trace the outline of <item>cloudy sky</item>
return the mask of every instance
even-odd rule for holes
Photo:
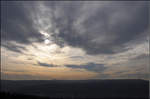
[[[2,2],[1,7],[1,79],[18,80],[30,80],[28,79],[37,80],[48,80],[52,79],[65,80],[94,79],[148,79],[149,67],[149,39],[148,35],[149,25],[148,23],[149,19],[149,14],[148,10],[149,2],[135,1],[134,2],[128,1],[123,2],[115,1],[71,1],[41,1],[37,2],[31,1],[22,1],[14,2],[8,1],[10,2]]]

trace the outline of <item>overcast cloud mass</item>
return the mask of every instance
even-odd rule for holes
[[[128,1],[124,2],[112,1],[80,1],[74,2],[68,1],[64,2],[50,1],[41,1],[37,2],[31,1],[25,2],[21,1],[12,2],[8,2],[2,2],[1,11],[1,32],[2,74],[2,79],[7,79],[11,73],[12,79],[20,79],[20,76],[26,79],[34,79],[36,75],[38,79],[88,79],[92,78],[94,79],[131,78],[135,78],[148,79],[149,59],[149,39],[148,35],[149,25],[149,10],[148,12],[149,2],[147,1],[140,2],[136,1],[134,2]],[[68,75],[72,74],[72,76]],[[29,77],[25,76],[28,75]]]

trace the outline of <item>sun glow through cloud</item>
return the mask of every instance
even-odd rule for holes
[[[92,3],[88,2],[27,2],[24,4],[20,2],[23,6],[17,6],[20,4],[14,1],[14,5],[10,3],[9,5],[2,4],[3,11],[2,9],[3,18],[2,27],[1,58],[1,62],[3,77],[5,80],[6,76],[14,75],[14,78],[10,79],[21,79],[16,77],[15,75],[21,75],[22,78],[26,75],[31,76],[30,80],[31,79],[51,79],[101,79],[106,78],[110,79],[115,78],[127,78],[128,74],[133,75],[141,75],[141,79],[147,79],[148,71],[149,48],[148,33],[148,14],[147,9],[148,5],[144,2],[135,2],[130,4],[127,2],[118,2],[115,4],[117,2],[98,2],[96,1]],[[130,78],[137,78],[137,76],[133,76]],[[29,4],[33,4],[32,6],[28,6]],[[15,24],[17,26],[14,28]],[[12,14],[12,10],[14,11]]]

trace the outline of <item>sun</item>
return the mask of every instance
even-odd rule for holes
[[[51,41],[47,39],[43,42],[46,44],[49,44],[50,42]]]

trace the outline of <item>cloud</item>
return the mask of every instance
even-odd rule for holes
[[[62,38],[62,42],[57,41],[57,43],[59,42],[70,45],[74,47],[78,47],[84,49],[87,53],[88,54],[96,55],[97,54],[112,54],[117,53],[128,50],[128,49],[125,48],[125,44],[133,40],[138,40],[138,39],[143,37],[143,33],[148,29],[148,6],[145,1],[141,3],[137,2],[132,2],[130,6],[128,2],[123,5],[124,1],[123,3],[118,3],[117,1],[117,5],[116,7],[113,2],[107,4],[103,7],[100,3],[94,4],[79,3],[75,7],[75,3],[73,6],[66,3],[66,4],[58,4],[53,5],[55,9],[53,11],[54,14],[52,24],[56,24],[53,26],[53,30],[58,29],[60,33],[54,33],[53,35],[58,38]],[[144,37],[146,37],[147,33],[146,34],[145,32]],[[48,7],[47,5],[47,9],[49,9]]]
[[[10,50],[19,52],[18,48],[20,48],[20,46],[11,45],[5,46],[7,45],[2,43],[8,42],[12,42],[12,41],[17,43],[24,44],[31,44],[33,42],[39,42],[43,41],[43,37],[42,36],[34,26],[33,21],[31,17],[29,12],[26,7],[28,6],[23,5],[23,2],[2,2],[1,9],[1,39],[2,47],[4,44],[4,47],[8,48]],[[14,48],[10,48],[10,46],[15,46]]]
[[[56,65],[45,63],[41,62],[37,62],[38,65],[46,67],[56,67]]]
[[[32,7],[28,7],[22,2],[14,2],[8,3],[2,2],[2,31],[1,35],[2,39],[2,42],[7,41],[14,41],[18,43],[25,44],[30,44],[33,42],[39,42],[43,41],[43,35],[39,31],[41,30],[49,34],[53,43],[56,43],[61,46],[69,45],[75,47],[81,48],[85,50],[87,54],[93,55],[102,54],[112,54],[122,52],[128,50],[125,44],[133,40],[139,41],[140,38],[144,38],[149,34],[145,32],[148,28],[148,6],[147,2],[93,2],[89,4],[91,2],[37,2],[35,6],[33,2],[29,2],[34,5]]]
[[[141,59],[148,60],[149,59],[149,55],[147,54],[142,54],[132,59],[133,60],[143,60]]]
[[[103,72],[107,67],[104,66],[104,64],[100,64],[90,63],[86,63],[88,64],[78,65],[67,65],[65,66],[70,68],[77,69],[85,69],[89,71],[99,72]]]
[[[104,75],[104,79],[106,75],[109,78],[134,78],[143,79],[147,79],[149,71],[149,55],[145,54],[140,54],[142,55],[139,55],[133,58],[130,58],[129,60],[116,64],[109,64],[105,71],[99,74],[100,75],[96,77],[99,78],[97,77],[102,78],[103,78]]]
[[[26,51],[27,49],[23,46],[18,45],[14,43],[9,42],[5,42],[1,44],[2,46],[9,50],[14,51],[12,52],[22,53],[23,55],[23,50]]]
[[[81,56],[72,56],[69,58],[76,59],[83,59],[85,57]]]
[[[19,62],[18,60],[29,60],[33,59],[33,61],[37,59],[43,59],[46,61],[51,61],[55,60],[57,64],[73,64],[71,65],[66,65],[67,69],[80,69],[94,72],[100,74],[99,77],[102,78],[113,78],[113,76],[120,77],[126,76],[128,74],[136,75],[140,74],[144,75],[144,72],[146,72],[148,65],[149,56],[147,55],[149,52],[148,43],[148,19],[149,21],[148,12],[148,2],[96,2],[59,2],[55,2],[35,2],[37,3],[29,2],[24,4],[24,2],[2,2],[1,19],[1,46],[5,48],[14,52],[21,53],[17,61],[17,59],[15,55],[19,55],[15,53],[7,52],[7,56],[10,57],[17,63]],[[49,67],[56,67],[57,65],[37,61],[37,64],[32,63],[35,65]],[[50,43],[43,45],[45,43],[40,43],[45,39]],[[84,64],[82,65],[76,65],[78,64]],[[28,5],[31,4],[32,6]]]

